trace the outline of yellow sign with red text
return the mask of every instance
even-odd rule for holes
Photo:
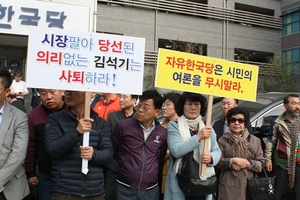
[[[251,101],[256,101],[256,94],[258,78],[258,66],[234,62],[221,59],[198,55],[163,49],[159,49],[159,51],[155,83],[155,87],[192,92],[210,95],[234,98]]]

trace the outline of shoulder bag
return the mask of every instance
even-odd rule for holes
[[[274,186],[274,181],[275,177],[268,177],[264,167],[263,166],[263,169],[265,177],[260,177],[248,178],[247,185],[247,200],[273,200],[274,196],[274,191],[275,193]]]
[[[206,179],[207,180],[201,180],[199,176],[199,163],[196,162],[193,157],[194,152],[193,151],[185,155],[182,159],[182,164],[176,176],[178,181],[178,184],[183,193],[188,197],[191,196],[201,196],[215,193],[217,189],[217,179],[215,175]]]

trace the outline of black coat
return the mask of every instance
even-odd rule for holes
[[[45,142],[46,148],[52,159],[52,192],[67,194],[82,197],[88,197],[100,195],[104,193],[104,175],[102,166],[108,162],[113,157],[113,150],[110,138],[110,133],[108,132],[106,123],[103,118],[98,117],[97,113],[91,110],[90,116],[94,121],[92,124],[92,131],[90,131],[89,146],[92,146],[94,150],[94,154],[92,160],[88,162],[88,167],[89,171],[86,175],[81,172],[82,160],[80,157],[80,151],[79,146],[83,145],[83,135],[78,132],[76,128],[79,122],[75,114],[70,109],[58,112],[49,115],[45,128]]]
[[[26,113],[26,111],[25,107],[20,101],[16,100],[14,102],[13,100],[10,104],[13,106]]]

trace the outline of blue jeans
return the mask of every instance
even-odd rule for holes
[[[52,194],[51,187],[51,177],[39,171],[37,173],[37,177],[39,182],[38,187],[38,192],[39,200],[51,200],[51,192]]]

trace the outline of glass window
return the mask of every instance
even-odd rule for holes
[[[300,72],[300,48],[293,48],[295,49],[287,50],[282,52],[283,62],[283,63],[286,68],[290,68],[291,67],[297,71],[295,72]]]
[[[297,7],[290,10],[282,12],[282,36],[293,34],[299,32],[300,32],[300,7]]]

